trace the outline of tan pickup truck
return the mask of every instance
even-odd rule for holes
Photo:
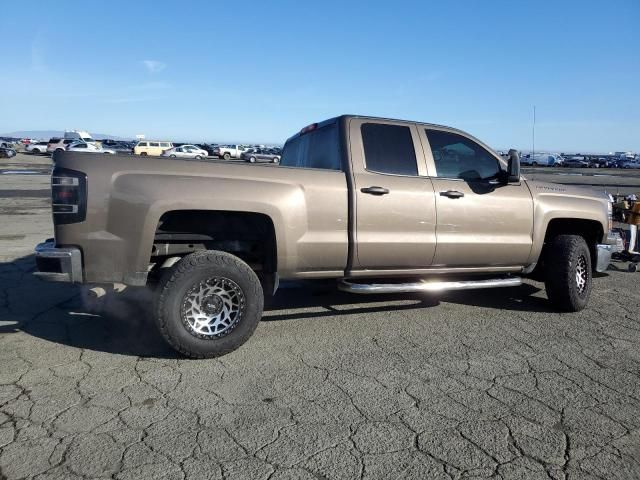
[[[513,151],[508,163],[479,140],[461,131],[437,125],[358,116],[343,116],[308,126],[285,142],[280,166],[166,158],[118,156],[101,157],[69,152],[55,153],[52,180],[52,203],[55,238],[36,247],[39,275],[46,279],[90,284],[119,283],[134,286],[153,284],[157,292],[156,316],[159,329],[170,344],[185,355],[200,358],[226,354],[244,343],[254,331],[262,315],[264,298],[274,294],[280,279],[334,279],[341,290],[356,293],[436,292],[448,290],[516,286],[528,275],[545,281],[548,298],[562,311],[578,311],[586,306],[592,286],[592,272],[606,270],[610,259],[611,206],[605,195],[583,188],[529,181],[520,176],[519,159]]]

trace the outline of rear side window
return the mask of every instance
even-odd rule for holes
[[[138,145],[140,147],[145,147],[147,146],[147,142],[139,142]]]
[[[418,175],[416,155],[410,129],[406,126],[370,123],[366,123],[361,126],[362,139],[364,148],[365,162],[367,170],[379,173],[414,176]]]
[[[280,163],[281,166],[292,167],[337,170],[341,170],[338,130],[335,122],[300,135],[288,141],[284,146]]]
[[[432,152],[436,168],[437,177],[454,178],[470,181],[488,180],[496,178],[501,170],[497,159],[479,144],[461,135],[451,132],[425,129]]]
[[[168,142],[160,142],[160,146],[163,147],[168,147],[170,146]]]
[[[152,147],[159,147],[159,143],[157,142],[149,142],[149,146]]]

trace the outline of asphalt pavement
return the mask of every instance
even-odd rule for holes
[[[49,159],[22,155],[0,163],[0,478],[76,479],[101,478],[134,479],[429,479],[472,478],[536,479],[639,479],[640,470],[640,275],[626,272],[626,264],[613,263],[608,274],[596,277],[590,307],[581,313],[559,314],[548,305],[542,284],[530,281],[518,288],[460,292],[436,297],[410,295],[357,297],[310,284],[285,284],[250,341],[237,351],[218,359],[195,361],[178,357],[159,337],[150,314],[152,294],[144,289],[127,289],[92,302],[80,287],[45,283],[33,277],[33,245],[53,234],[47,196]],[[636,181],[618,171],[618,184]],[[542,169],[532,174],[557,176]],[[18,169],[37,173],[2,173]]]

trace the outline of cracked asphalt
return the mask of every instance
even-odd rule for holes
[[[150,317],[151,292],[133,288],[93,301],[78,287],[45,283],[33,277],[32,241],[52,235],[46,198],[28,192],[47,188],[46,176],[0,177],[0,359],[0,478],[13,479],[320,479],[431,479],[486,478],[521,479],[639,479],[640,475],[640,275],[625,272],[625,264],[613,264],[608,275],[596,278],[590,308],[577,314],[558,314],[548,306],[541,283],[530,282],[517,288],[464,292],[433,297],[411,295],[355,297],[318,285],[288,284],[278,294],[253,337],[240,350],[218,359],[197,361],[180,358],[163,344]],[[25,197],[2,196],[1,190],[25,189]]]

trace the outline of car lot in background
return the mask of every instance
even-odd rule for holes
[[[25,146],[25,151],[30,152],[36,154],[46,153],[47,151],[48,142],[46,141],[37,141],[39,142],[30,143]]]
[[[133,150],[134,154],[144,156],[150,155],[151,156],[159,156],[166,150],[173,148],[173,143],[165,141],[149,141],[145,140],[143,141],[139,141],[135,146]]]
[[[116,151],[111,149],[105,148],[94,143],[89,143],[82,141],[77,141],[68,145],[67,151],[88,153],[101,154],[116,154]]]
[[[192,158],[199,159],[206,158],[208,155],[207,151],[198,147],[194,145],[189,144],[185,144],[180,146],[171,148],[162,152],[161,156],[165,157],[178,158]]]
[[[272,149],[262,148],[253,148],[247,150],[241,154],[241,159],[251,163],[261,162],[278,163],[280,160],[280,155],[276,151]]]

